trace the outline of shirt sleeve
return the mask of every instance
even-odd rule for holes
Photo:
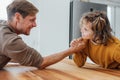
[[[12,59],[13,59],[22,65],[31,66],[39,67],[43,60],[43,59],[39,52],[38,52],[34,49],[26,45],[21,38],[22,37],[16,36],[14,36],[10,39],[9,40],[5,46],[4,52],[6,53],[6,56]]]
[[[74,53],[73,55],[73,59],[75,63],[78,67],[82,67],[85,63],[86,61],[87,55],[82,52],[78,52],[80,53]]]
[[[116,48],[114,52],[114,57],[113,57],[116,62],[120,63],[120,43]]]

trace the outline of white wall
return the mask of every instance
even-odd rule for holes
[[[43,55],[47,55],[67,49],[69,46],[69,0],[35,0],[37,1],[33,0],[29,0],[34,4],[35,4],[40,11],[39,12],[37,16],[37,24],[38,24],[37,28],[33,29],[30,36],[27,37],[23,36],[24,39],[27,44],[36,49]]]
[[[115,10],[116,15],[115,16],[115,21],[116,19],[115,25],[116,23],[115,28],[115,34],[120,40],[120,7],[116,7]]]
[[[7,14],[6,9],[7,5],[11,3],[13,1],[11,0],[3,0],[5,1],[1,1],[0,4],[0,19],[3,20],[7,20]]]
[[[58,52],[63,50],[69,47],[69,0],[40,0],[40,6],[39,4],[40,8],[40,49],[41,53],[46,55],[51,54],[55,52]]]
[[[118,6],[112,6],[110,5],[108,9],[108,14],[110,22],[113,32],[114,35],[120,39],[120,30],[119,32],[120,28],[120,20],[119,22],[120,18],[120,7]]]

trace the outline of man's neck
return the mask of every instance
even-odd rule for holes
[[[18,30],[16,28],[16,24],[12,22],[8,21],[7,23],[10,28],[12,28],[12,29],[18,36],[20,34]]]

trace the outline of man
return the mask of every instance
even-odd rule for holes
[[[72,54],[72,53],[76,52],[85,47],[79,47],[85,43],[78,45],[80,44],[75,45],[74,47],[70,47],[70,48],[64,51],[50,55],[51,56],[42,57],[39,52],[38,52],[34,49],[25,44],[23,40],[22,40],[20,36],[17,35],[22,34],[28,35],[30,34],[30,30],[34,27],[36,27],[36,21],[35,23],[36,17],[36,13],[37,15],[38,10],[34,5],[29,2],[25,0],[15,0],[10,4],[8,5],[7,10],[8,19],[7,22],[1,21],[0,28],[0,69],[1,69],[12,59],[16,61],[22,65],[38,67],[39,69],[43,69],[44,68],[61,60],[67,56]]]

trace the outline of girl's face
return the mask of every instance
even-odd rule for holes
[[[92,40],[93,36],[94,38],[94,33],[91,28],[92,28],[92,24],[89,22],[83,21],[81,29],[82,37],[84,39],[88,39]]]

